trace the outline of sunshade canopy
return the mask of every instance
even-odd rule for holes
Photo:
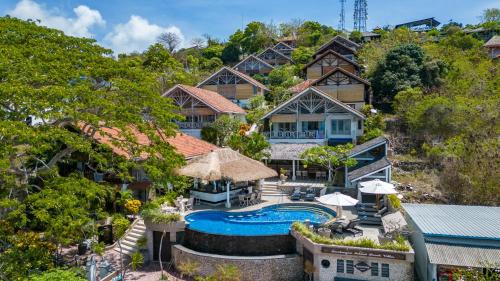
[[[320,203],[328,205],[339,206],[353,206],[357,204],[358,202],[359,201],[349,196],[343,194],[339,192],[334,192],[336,193],[329,194],[322,196],[317,199]]]
[[[364,182],[360,182],[361,188],[359,189],[362,193],[375,194],[396,194],[397,192],[393,184],[382,181],[378,179],[373,180]]]

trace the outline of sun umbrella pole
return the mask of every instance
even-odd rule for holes
[[[230,196],[230,182],[229,179],[226,183],[226,208],[230,208],[231,207]]]

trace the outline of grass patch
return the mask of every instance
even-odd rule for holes
[[[181,217],[179,213],[163,213],[161,210],[161,203],[156,201],[152,201],[144,205],[143,209],[141,213],[142,217],[146,220],[150,220],[154,223],[158,224],[163,223],[168,223],[180,221]]]
[[[293,222],[292,228],[303,236],[307,238],[316,243],[321,244],[342,246],[359,247],[377,249],[392,250],[397,251],[408,252],[410,248],[406,241],[403,237],[399,237],[394,241],[382,244],[378,244],[374,241],[370,239],[366,238],[356,239],[334,239],[326,237],[321,236],[315,233],[308,228],[305,224],[298,222]]]

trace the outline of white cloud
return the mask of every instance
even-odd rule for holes
[[[57,28],[69,35],[81,37],[92,37],[91,28],[95,26],[104,26],[106,23],[98,10],[93,10],[86,6],[81,5],[73,9],[76,17],[72,18],[69,18],[58,15],[56,10],[48,10],[43,6],[32,0],[22,0],[17,3],[14,9],[7,13],[12,16],[23,19],[27,19],[40,20],[42,25],[53,28]]]
[[[156,42],[159,35],[166,32],[172,32],[177,34],[181,39],[181,46],[184,41],[184,37],[180,29],[176,26],[162,27],[155,24],[151,24],[148,20],[136,15],[132,15],[127,23],[123,24],[119,24],[115,26],[113,31],[109,33],[105,36],[104,41],[107,45],[117,53],[130,53],[136,51],[143,51],[152,44]]]

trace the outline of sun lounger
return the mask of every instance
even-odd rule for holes
[[[292,200],[300,200],[301,198],[301,196],[300,187],[296,187],[290,198]]]
[[[307,201],[314,201],[315,197],[315,192],[314,188],[311,187],[307,189],[306,194],[304,200]]]
[[[363,234],[363,230],[357,227],[358,223],[359,223],[359,219],[353,219],[355,220],[351,220],[349,223],[343,230],[354,235],[355,237],[358,236],[362,236]]]

